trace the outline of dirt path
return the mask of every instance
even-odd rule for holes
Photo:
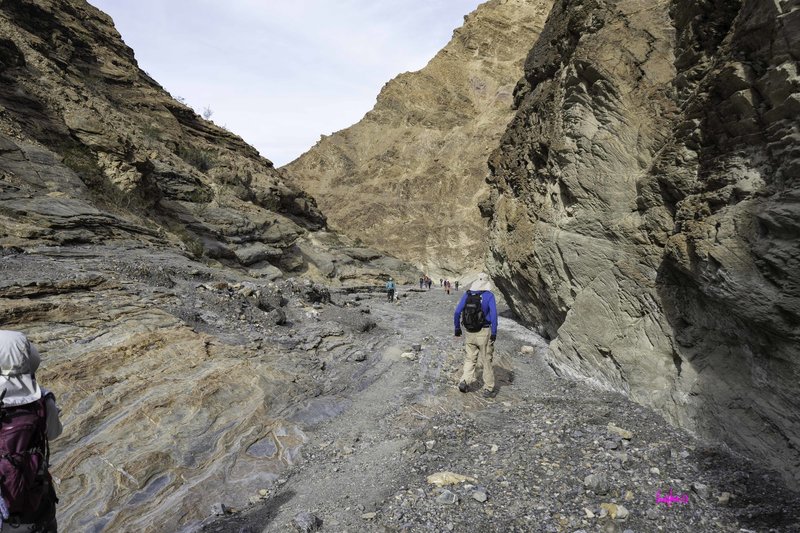
[[[746,462],[666,425],[661,417],[617,395],[555,377],[544,359],[545,341],[509,319],[502,317],[496,349],[498,397],[488,400],[473,392],[462,395],[455,387],[462,363],[462,341],[452,336],[452,313],[461,293],[446,295],[442,289],[415,293],[403,287],[400,303],[387,303],[379,293],[364,297],[362,302],[378,325],[366,346],[371,347],[361,376],[302,406],[293,416],[309,437],[300,460],[271,489],[267,498],[250,508],[207,524],[203,531],[230,532],[313,530],[293,523],[298,513],[310,513],[322,520],[322,531],[756,531],[800,531],[795,495],[780,488],[778,476],[758,471]],[[441,470],[470,476],[475,480],[441,488],[427,483],[425,477]],[[685,494],[688,503],[662,503],[655,495],[671,491],[677,497]],[[413,361],[403,357],[416,343],[422,346]],[[523,353],[522,346],[533,347],[532,353]],[[334,306],[322,313],[336,313]],[[609,429],[609,423],[624,430]]]

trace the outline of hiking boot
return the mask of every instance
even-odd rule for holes
[[[495,390],[483,389],[482,394],[483,398],[493,398],[497,395]]]
[[[467,392],[468,388],[468,387],[467,383],[463,380],[461,380],[458,384],[458,388],[460,392],[465,393]]]

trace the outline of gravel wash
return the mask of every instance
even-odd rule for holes
[[[495,399],[482,398],[477,383],[465,394],[456,389],[462,361],[462,340],[452,338],[452,310],[461,293],[449,295],[435,289],[429,293],[401,290],[400,303],[386,303],[380,294],[358,297],[376,323],[375,333],[385,342],[378,353],[368,353],[364,365],[364,379],[346,387],[333,399],[320,397],[318,402],[341,405],[329,419],[303,428],[309,438],[301,457],[260,501],[205,525],[204,531],[245,533],[294,531],[369,532],[738,532],[800,532],[800,498],[785,487],[778,473],[763,471],[731,451],[671,426],[658,414],[615,393],[594,388],[591,384],[555,376],[546,361],[546,342],[509,318],[501,318],[495,363],[499,391]],[[429,475],[451,472],[449,484],[429,483]]]

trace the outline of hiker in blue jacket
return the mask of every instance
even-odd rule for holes
[[[475,370],[479,358],[483,364],[483,396],[489,398],[496,394],[494,373],[492,363],[498,324],[498,319],[495,298],[491,290],[491,283],[487,274],[480,273],[477,280],[472,284],[469,290],[465,292],[455,310],[454,317],[455,337],[462,336],[462,324],[466,332],[464,365],[462,377],[458,384],[458,388],[462,393],[466,392],[471,384],[476,381]]]

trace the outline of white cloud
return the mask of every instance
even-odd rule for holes
[[[382,84],[401,72],[420,69],[448,40],[465,15],[478,6],[479,0],[219,0],[137,0],[89,0],[94,5],[110,14],[127,44],[133,48],[140,66],[175,96],[180,96],[199,111],[208,105],[214,110],[213,120],[241,136],[278,165],[285,164],[312,146],[323,135],[353,125],[372,107]]]

